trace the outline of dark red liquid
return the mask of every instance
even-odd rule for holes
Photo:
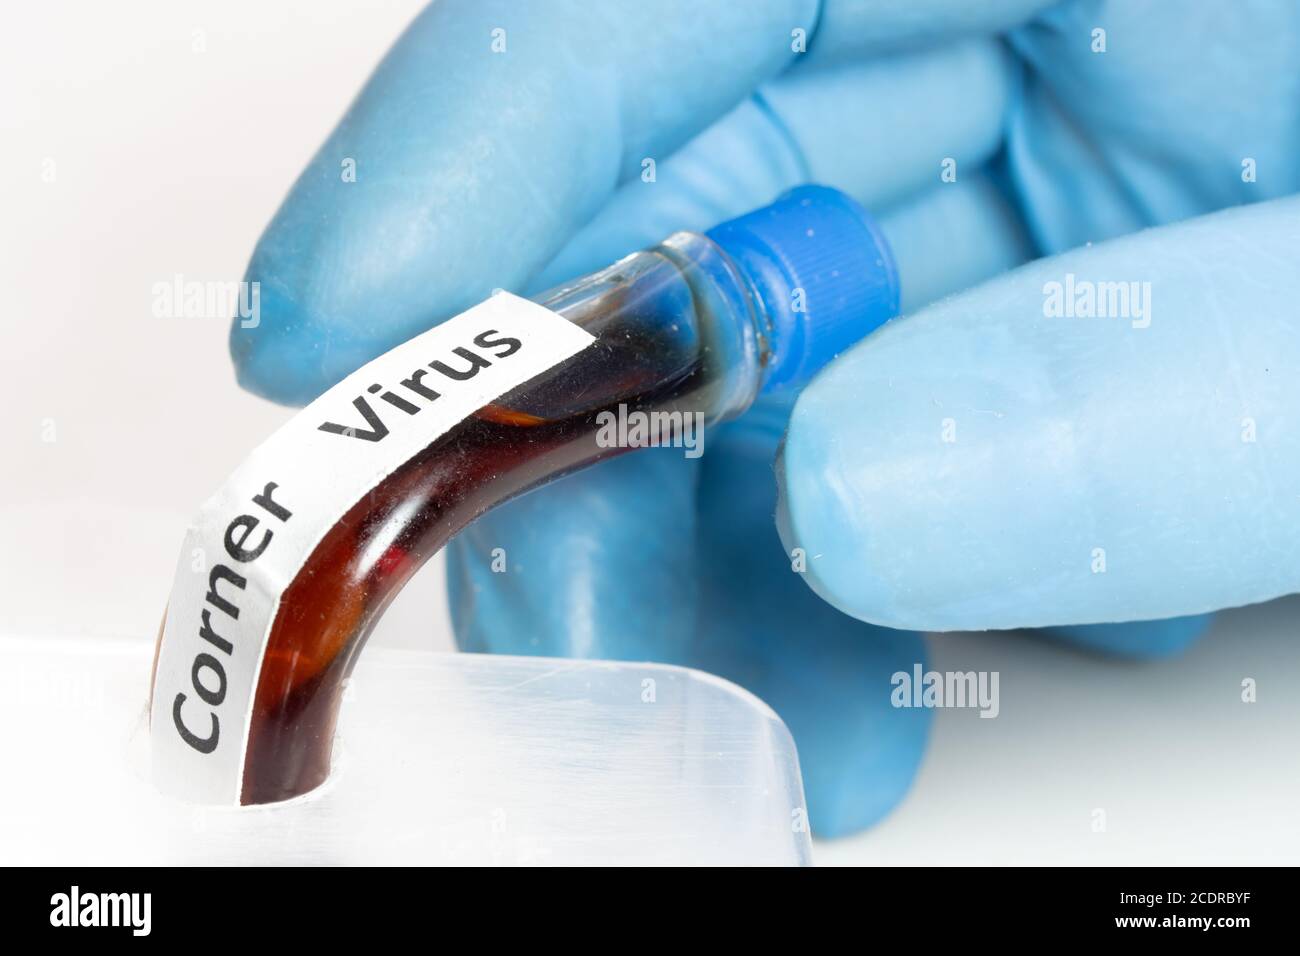
[[[597,415],[603,410],[709,411],[709,351],[684,339],[662,315],[636,315],[638,307],[625,302],[621,311],[587,326],[599,340],[566,362],[484,408],[442,436],[379,485],[328,532],[284,594],[270,633],[252,712],[241,799],[246,804],[284,800],[312,790],[327,778],[342,688],[371,629],[407,580],[457,532],[490,508],[548,480],[626,450],[597,444]],[[672,334],[643,330],[672,327]]]

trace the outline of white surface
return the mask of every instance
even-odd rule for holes
[[[227,320],[154,319],[150,313],[152,284],[174,276],[235,280],[280,198],[354,93],[359,82],[420,4],[414,0],[190,3],[144,0],[125,7],[88,1],[21,5],[8,13],[0,39],[0,88],[5,89],[0,175],[0,282],[7,298],[0,322],[0,426],[5,447],[0,476],[0,635],[125,637],[138,642],[156,632],[183,530],[197,505],[245,454],[290,413],[236,390],[226,352]],[[1207,641],[1179,661],[1144,666],[1105,661],[1014,636],[951,636],[933,642],[935,667],[1001,668],[1002,716],[982,721],[969,711],[939,711],[930,748],[912,794],[885,823],[861,837],[815,846],[818,862],[1133,862],[1299,860],[1296,807],[1300,805],[1297,601],[1224,614]],[[389,610],[373,640],[389,647],[451,647],[437,558]],[[1240,703],[1240,679],[1259,680],[1259,703]],[[85,778],[67,801],[95,799],[95,783]],[[1092,832],[1092,810],[1107,809],[1107,832]],[[41,181],[44,159],[56,160],[56,182]],[[206,53],[191,52],[194,30],[205,30]],[[47,678],[36,672],[13,678],[36,687]]]
[[[24,542],[0,555],[0,634],[103,634],[136,638],[156,631],[184,530],[197,507],[253,448],[293,413],[237,389],[226,347],[230,318],[165,319],[152,316],[153,284],[174,279],[239,281],[256,239],[291,183],[388,46],[421,6],[417,0],[176,2],[144,0],[124,9],[86,0],[15,7],[0,34],[0,83],[6,92],[0,122],[0,281],[6,300],[0,319],[0,437],[0,526],[7,542]],[[451,647],[441,589],[428,586],[401,599],[416,626],[386,629],[383,639],[418,647]]]
[[[374,649],[361,661],[345,696],[331,779],[313,793],[281,804],[244,808],[199,806],[165,797],[152,786],[140,693],[152,650],[146,642],[2,639],[0,651],[0,726],[27,730],[0,738],[0,766],[17,769],[0,793],[0,865],[303,864],[801,865],[809,862],[811,849],[794,746],[783,724],[756,697],[705,674],[663,666]]]
[[[815,846],[816,863],[1191,865],[1297,864],[1300,860],[1300,650],[1297,638],[1300,596],[1219,614],[1210,633],[1178,660],[1132,663],[1086,654],[1021,633],[944,635],[930,637],[931,667],[940,671],[999,670],[1001,712],[995,720],[980,719],[974,710],[937,710],[931,742],[912,793],[884,823],[863,835]],[[1257,702],[1242,702],[1243,679],[1256,681]],[[1093,830],[1096,810],[1104,811],[1105,830]]]

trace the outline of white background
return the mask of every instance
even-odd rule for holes
[[[238,280],[258,234],[288,187],[388,45],[420,6],[416,0],[186,3],[153,0],[122,5],[93,2],[22,4],[8,12],[0,41],[0,287],[6,295],[0,319],[0,636],[154,639],[187,517],[246,453],[290,413],[237,390],[226,351],[227,320],[153,318],[152,286],[179,273],[192,280]],[[949,636],[932,641],[937,669],[1001,668],[1002,716],[980,721],[974,712],[941,712],[914,791],[886,823],[856,838],[816,846],[818,862],[1297,862],[1300,858],[1300,711],[1295,599],[1220,616],[1211,637],[1176,662],[1132,665],[1076,653],[1016,635]],[[451,648],[439,559],[433,561],[388,614],[374,640],[391,646]],[[1259,703],[1242,704],[1239,684],[1247,676],[1259,681]],[[1106,813],[1105,832],[1092,829],[1097,808]],[[197,30],[207,50],[194,52]]]

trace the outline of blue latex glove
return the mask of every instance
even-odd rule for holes
[[[702,461],[665,449],[623,457],[506,505],[478,522],[449,548],[449,577],[457,638],[463,649],[676,661],[724,675],[757,692],[786,720],[799,744],[814,831],[829,836],[873,823],[903,796],[921,758],[929,712],[889,706],[890,674],[926,660],[922,637],[910,630],[1087,624],[1054,632],[1101,649],[1137,656],[1174,652],[1205,629],[1204,617],[1123,625],[1093,623],[1188,614],[1295,590],[1295,547],[1284,533],[1300,503],[1285,480],[1298,452],[1284,414],[1297,388],[1294,338],[1278,305],[1298,284],[1277,248],[1297,210],[1262,207],[1018,272],[890,326],[834,363],[797,404],[774,399],[710,435]],[[1231,205],[1296,191],[1298,9],[1279,0],[1246,15],[1239,5],[928,0],[524,4],[442,0],[415,20],[303,175],[259,243],[247,278],[261,282],[262,324],[231,334],[241,384],[278,401],[302,403],[363,362],[502,286],[531,293],[686,228],[704,229],[810,179],[845,189],[877,213],[896,251],[907,312],[1041,255]],[[1106,279],[1151,278],[1157,285],[1152,327],[1127,333],[1074,319],[1041,326],[1042,284],[1070,270]],[[1230,444],[1250,414],[1262,424],[1251,451]],[[788,422],[791,429],[780,464],[782,545],[772,464]],[[809,574],[793,574],[786,546],[807,551]],[[1095,547],[1107,548],[1108,574],[1089,571]],[[507,549],[509,573],[489,571],[496,547]],[[1258,182],[1240,181],[1242,158],[1257,160]],[[942,418],[957,420],[957,442],[941,443]],[[1090,51],[1096,26],[1107,29],[1107,53]],[[957,182],[939,180],[946,159],[956,160]],[[356,161],[355,183],[339,176],[347,159]]]

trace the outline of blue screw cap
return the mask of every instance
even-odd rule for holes
[[[771,354],[763,391],[802,385],[840,353],[899,312],[899,284],[895,263],[886,241],[874,220],[858,203],[837,189],[807,184],[790,190],[770,205],[718,225],[706,233],[744,273],[773,323]]]

